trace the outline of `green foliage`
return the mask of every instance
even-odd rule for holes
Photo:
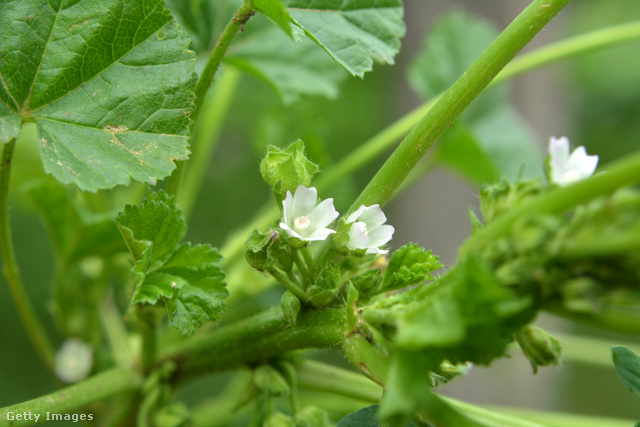
[[[187,243],[179,245],[186,230],[183,218],[173,199],[164,193],[151,193],[142,204],[133,206],[129,205],[125,207],[125,211],[118,216],[116,222],[129,248],[135,263],[133,270],[139,278],[133,294],[132,304],[138,303],[155,305],[159,300],[163,301],[167,308],[171,324],[186,334],[192,334],[207,320],[213,321],[219,318],[225,308],[224,300],[228,294],[225,288],[224,275],[220,268],[222,257],[216,250],[207,245],[198,245],[193,247]]]
[[[380,405],[371,405],[346,416],[337,424],[337,427],[378,427],[381,425],[377,415]],[[407,427],[413,427],[416,425],[411,421],[404,426]]]
[[[308,159],[305,154],[304,144],[302,140],[298,140],[282,150],[275,146],[267,146],[267,153],[260,164],[260,171],[264,180],[273,190],[279,200],[283,199],[288,191],[293,194],[300,184],[309,187],[312,177],[318,172],[319,167]]]
[[[225,58],[225,63],[233,66],[263,81],[271,86],[285,104],[290,104],[299,100],[304,96],[320,96],[332,99],[337,98],[339,91],[339,84],[346,76],[344,70],[329,57],[325,52],[309,39],[303,39],[295,43],[276,29],[270,28],[256,32],[245,40],[231,55]]]
[[[256,229],[250,234],[244,246],[243,251],[246,261],[254,268],[261,271],[267,271],[275,266],[288,271],[291,267],[293,262],[286,239],[281,238],[279,233],[276,229],[265,232]]]
[[[381,284],[376,292],[383,292],[398,289],[427,281],[433,279],[431,272],[441,267],[437,256],[432,255],[431,251],[427,251],[416,244],[409,243],[394,252],[391,256]]]
[[[268,17],[282,29],[288,36],[293,37],[293,32],[291,26],[291,17],[285,5],[282,0],[252,0],[253,7],[258,11]]]
[[[639,395],[640,395],[640,357],[627,348],[622,346],[615,346],[611,348],[613,360],[618,376],[625,386],[631,391]]]
[[[186,159],[190,110],[192,106],[195,56],[188,49],[190,41],[178,28],[161,1],[119,1],[114,4],[83,2],[65,5],[61,2],[54,4],[31,0],[22,2],[4,2],[0,8],[0,26],[7,29],[0,53],[0,70],[4,83],[0,96],[3,102],[0,108],[1,129],[3,141],[16,136],[18,119],[37,123],[41,157],[45,171],[64,183],[76,183],[80,189],[92,191],[129,184],[131,178],[144,182],[154,182],[169,175],[174,168],[173,160]]]
[[[362,77],[364,73],[371,70],[374,62],[392,64],[393,58],[400,48],[400,39],[405,33],[402,4],[400,0],[380,0],[373,2],[366,0],[350,0],[340,3],[330,0],[319,0],[311,4],[303,0],[288,0],[287,5],[294,22],[304,29],[305,33],[324,48],[332,57],[352,74]]]
[[[525,123],[508,103],[506,87],[490,89],[480,95],[450,130],[443,135],[435,151],[436,158],[473,183],[479,185],[496,182],[501,176],[513,181],[517,178],[540,175],[540,156],[534,140]],[[469,65],[483,52],[496,37],[498,31],[488,22],[462,11],[458,10],[441,17],[426,36],[421,51],[414,60],[408,72],[408,79],[414,89],[424,98],[432,98],[448,89],[466,70]]]
[[[538,366],[559,365],[563,355],[562,345],[558,339],[552,336],[540,328],[534,325],[528,325],[516,334],[516,339],[524,354],[530,362],[535,373],[537,372]]]

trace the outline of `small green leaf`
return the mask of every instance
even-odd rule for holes
[[[285,378],[274,368],[268,365],[262,365],[255,369],[253,380],[256,387],[260,390],[274,396],[286,396],[291,394],[291,389]]]
[[[431,251],[427,251],[415,244],[410,243],[397,250],[392,254],[385,272],[382,283],[377,292],[384,292],[405,287],[433,279],[433,276],[429,273],[443,266],[439,262],[438,257],[431,254]]]
[[[334,264],[331,264],[320,272],[314,284],[307,289],[307,296],[313,305],[317,307],[322,307],[329,303],[335,297],[335,293],[338,288],[340,281],[340,270],[338,266]]]
[[[252,0],[253,7],[258,11],[269,18],[279,26],[288,36],[293,37],[293,33],[291,27],[291,17],[287,9],[282,0]]]
[[[319,408],[315,406],[306,406],[295,414],[296,424],[297,427],[328,427],[332,426],[329,416],[328,412],[326,410]]]
[[[191,41],[181,32],[160,0],[116,0],[109,2],[76,1],[68,3],[27,0],[0,3],[0,27],[5,29],[0,47],[0,73],[3,83],[0,93],[0,137],[4,140],[16,133],[17,116],[37,124],[41,158],[45,171],[64,183],[74,183],[84,190],[93,191],[129,184],[131,178],[143,182],[154,182],[169,175],[175,167],[173,161],[187,158],[188,133],[190,124],[189,114],[193,104],[194,95],[191,90],[195,82],[195,56],[188,48]]]
[[[640,395],[640,357],[624,346],[615,346],[611,349],[614,364],[619,378],[629,390],[639,395]]]
[[[379,427],[380,423],[377,415],[380,405],[373,405],[366,407],[359,410],[346,416],[338,422],[337,427]]]
[[[144,257],[143,253],[151,242],[153,246],[150,262],[154,262],[170,253],[175,249],[186,233],[186,226],[182,217],[182,212],[176,208],[174,198],[163,192],[152,193],[139,205],[127,205],[124,211],[115,220],[136,262]]]
[[[305,157],[304,142],[300,139],[282,150],[275,146],[268,146],[267,153],[260,164],[260,171],[265,182],[272,187],[275,194],[283,199],[288,190],[293,194],[300,185],[309,186],[312,178],[319,171],[319,167]]]
[[[323,47],[332,57],[352,74],[362,77],[364,73],[371,70],[374,62],[386,64],[391,64],[400,47],[400,39],[405,33],[402,4],[401,0],[348,0],[339,2],[332,0],[317,0],[311,3],[306,0],[288,0],[287,4],[291,15],[297,24],[304,29],[306,34]]]
[[[187,243],[177,246],[184,235],[186,228],[181,212],[176,206],[173,198],[163,193],[152,193],[141,205],[127,206],[116,221],[136,263],[132,270],[138,275],[138,282],[133,294],[132,304],[138,303],[155,305],[160,301],[164,302],[168,311],[170,323],[185,334],[192,334],[206,321],[216,321],[225,310],[224,298],[228,295],[221,269],[222,255],[208,245],[199,245],[192,247]]]

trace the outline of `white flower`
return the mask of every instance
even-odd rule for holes
[[[383,225],[386,221],[386,217],[380,208],[378,204],[367,207],[361,206],[346,219],[346,223],[353,223],[349,231],[349,241],[346,246],[351,250],[366,249],[366,254],[385,254],[389,250],[382,250],[378,248],[385,244],[391,239],[394,232],[394,227],[390,225]]]
[[[64,340],[62,347],[55,355],[54,367],[54,371],[57,377],[62,381],[66,383],[73,383],[85,379],[90,372],[93,362],[93,350],[90,346],[75,338]]]
[[[280,227],[287,232],[289,236],[297,238],[304,241],[319,241],[324,240],[335,231],[325,227],[332,223],[339,215],[334,207],[332,198],[326,199],[316,206],[317,200],[317,190],[314,188],[307,188],[301,185],[296,190],[293,196],[289,190],[283,203],[284,221],[280,223]]]
[[[549,143],[548,149],[550,158],[549,164],[550,168],[550,177],[552,182],[562,186],[566,186],[575,182],[589,177],[594,173],[599,159],[597,155],[587,155],[584,146],[579,146],[569,154],[570,150],[569,140],[565,137],[558,138],[551,137]]]

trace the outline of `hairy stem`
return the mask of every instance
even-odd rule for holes
[[[196,124],[207,92],[223,58],[227,50],[237,33],[255,13],[252,6],[248,2],[244,2],[238,9],[231,20],[225,28],[211,54],[198,80],[194,89],[196,97],[194,104],[194,109],[191,114],[191,118]],[[177,163],[176,169],[167,182],[166,189],[168,193],[179,197],[179,193],[182,188],[183,177],[186,166],[186,161],[182,161]]]
[[[279,355],[289,351],[307,348],[340,348],[344,338],[344,310],[334,309],[308,310],[300,313],[295,326],[291,326],[284,316],[280,307],[273,308],[241,321],[199,335],[177,348],[168,350],[163,358],[173,360],[178,367],[173,380],[178,381],[206,372],[213,372],[234,369],[240,366],[259,362],[275,355]]]
[[[15,145],[15,138],[4,144],[0,169],[0,248],[2,253],[3,271],[11,292],[12,297],[20,318],[37,353],[48,370],[53,373],[54,359],[54,351],[51,343],[29,299],[21,278],[11,235],[8,201],[11,167]]]
[[[535,0],[516,18],[438,101],[429,112],[418,123],[404,139],[352,205],[349,212],[353,211],[361,205],[385,204],[404,180],[411,170],[444,132],[505,66],[570,0]]]
[[[79,383],[41,397],[0,409],[0,426],[24,426],[34,424],[34,416],[39,416],[38,422],[47,421],[47,412],[58,414],[73,412],[112,396],[138,389],[143,385],[141,379],[132,371],[123,369],[119,367],[115,367],[94,376]],[[31,414],[33,420],[9,420],[8,417],[27,412]]]

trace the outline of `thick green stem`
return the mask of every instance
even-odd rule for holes
[[[608,194],[621,187],[640,181],[640,151],[610,164],[607,168],[606,173],[601,173],[566,187],[555,189],[530,200],[512,209],[483,228],[479,229],[461,248],[461,254],[479,249],[486,244],[510,232],[515,222],[522,218],[529,216],[551,214],[557,214],[578,205],[583,204],[597,197]]]
[[[8,201],[11,166],[15,144],[15,138],[4,144],[0,168],[0,248],[2,252],[3,270],[20,318],[34,347],[40,358],[49,371],[53,373],[54,359],[54,351],[50,341],[29,299],[21,278],[11,235]]]
[[[334,309],[310,310],[300,313],[295,326],[291,326],[284,316],[280,307],[276,307],[236,323],[213,330],[195,337],[183,345],[164,354],[164,358],[173,360],[178,368],[173,379],[177,381],[199,374],[234,369],[240,366],[259,362],[275,355],[280,355],[286,352],[306,348],[340,348],[344,338],[344,310]]]
[[[194,91],[196,98],[194,104],[194,109],[191,115],[192,122],[197,123],[198,119],[205,96],[210,86],[214,76],[227,50],[238,31],[244,26],[249,19],[255,12],[249,3],[244,3],[238,9],[231,20],[225,28],[207,62],[195,86]],[[179,197],[179,191],[181,190],[186,161],[182,161],[177,163],[175,170],[167,182],[166,189],[168,193]]]
[[[146,306],[138,304],[136,307],[137,324],[142,341],[142,345],[140,357],[140,364],[143,372],[147,372],[157,359],[158,343],[157,344],[158,338],[157,319],[156,312],[157,308],[152,306]]]
[[[36,424],[34,417],[38,416],[38,423],[47,420],[47,414],[61,414],[73,412],[110,397],[118,395],[124,392],[139,389],[143,383],[138,375],[132,371],[116,367],[103,372],[81,382],[60,390],[38,398],[0,409],[0,426],[23,426]],[[22,414],[29,413],[32,420],[20,420],[14,419],[16,414]]]
[[[438,101],[429,112],[418,123],[404,139],[363,191],[350,208],[350,213],[361,205],[385,204],[404,180],[411,170],[444,132],[464,110],[482,91],[511,59],[567,4],[570,0],[536,0],[516,18]]]

